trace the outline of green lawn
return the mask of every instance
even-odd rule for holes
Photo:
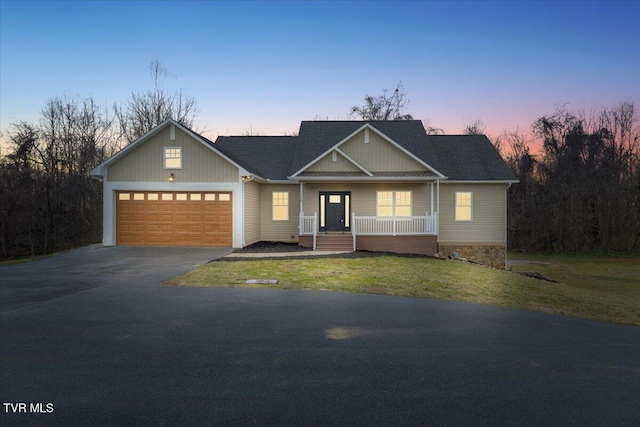
[[[165,283],[171,285],[225,287],[271,287],[285,289],[304,289],[392,295],[423,298],[437,298],[534,310],[635,325],[640,325],[640,257],[626,258],[531,256],[510,255],[510,256],[552,263],[548,265],[515,265],[513,271],[536,271],[561,283],[553,283],[517,274],[465,263],[425,258],[409,258],[393,256],[323,259],[315,258],[287,260],[215,261],[202,266],[192,272]],[[280,283],[253,285],[244,283],[246,279],[278,279]]]

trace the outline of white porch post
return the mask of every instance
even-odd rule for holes
[[[433,215],[434,211],[434,188],[433,183],[434,182],[430,183],[430,214]]]
[[[436,180],[437,190],[437,200],[436,219],[436,235],[439,236],[439,216],[440,208],[439,210],[440,202],[440,180],[438,179]]]

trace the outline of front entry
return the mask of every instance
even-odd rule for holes
[[[330,232],[331,231],[341,232],[350,231],[350,202],[351,192],[319,192],[320,218],[320,231]]]

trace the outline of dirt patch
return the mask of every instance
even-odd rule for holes
[[[625,258],[619,259],[619,262],[627,264],[640,264],[640,257],[635,257],[633,258]]]
[[[532,271],[528,272],[526,271],[522,271],[524,272],[514,272],[517,274],[523,275],[529,277],[553,283],[559,283],[558,281],[554,280],[539,272]]]
[[[299,252],[306,251],[309,249],[300,246],[296,243],[275,242],[269,241],[261,241],[240,249],[236,249],[232,252],[237,253],[271,253],[294,252]]]

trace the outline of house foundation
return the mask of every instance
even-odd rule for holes
[[[500,269],[504,269],[506,265],[506,243],[440,243],[439,245],[439,253],[452,258],[455,252],[458,257],[465,258],[470,261]]]
[[[434,256],[437,252],[438,247],[437,240],[437,236],[357,236],[356,241],[356,249],[360,250],[376,252],[384,252],[404,254],[413,254]],[[313,237],[304,235],[299,237],[299,246],[313,248]],[[322,239],[322,235],[318,235],[318,239]],[[317,249],[321,250],[320,244]]]

